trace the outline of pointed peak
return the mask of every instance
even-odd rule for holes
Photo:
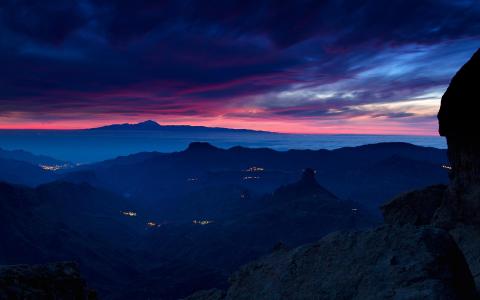
[[[147,121],[140,122],[134,125],[151,125],[160,126],[160,124],[152,120],[145,120]]]
[[[141,128],[156,128],[162,126],[156,122],[152,120],[145,120],[147,121],[140,122],[131,126],[133,126]]]
[[[300,182],[312,184],[318,184],[315,177],[316,172],[314,169],[310,168],[307,168],[303,170],[302,176]]]
[[[281,198],[293,200],[297,200],[303,197],[310,196],[316,199],[337,199],[337,197],[333,194],[320,185],[317,181],[315,177],[315,170],[311,168],[307,168],[303,170],[301,179],[298,181],[285,186],[281,187],[274,192],[274,196]]]
[[[207,142],[191,142],[188,147],[185,151],[215,151],[220,149],[216,147]]]

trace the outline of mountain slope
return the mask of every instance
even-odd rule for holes
[[[27,162],[34,165],[60,165],[69,164],[67,162],[43,155],[36,155],[32,153],[22,150],[7,150],[0,148],[0,158],[3,159],[15,160],[20,161]]]
[[[192,143],[185,151],[170,153],[141,153],[82,167],[65,175],[65,180],[79,181],[86,180],[91,184],[102,187],[121,194],[126,194],[139,198],[148,205],[159,207],[173,199],[204,187],[229,184],[246,188],[257,193],[270,193],[277,187],[294,181],[308,165],[317,171],[316,176],[326,188],[344,199],[351,199],[362,203],[372,210],[376,210],[381,203],[401,192],[433,184],[446,182],[448,178],[446,170],[440,167],[446,162],[446,151],[433,148],[421,147],[403,143],[385,143],[333,150],[294,150],[283,152],[264,148],[256,149],[237,147],[226,149],[218,148],[206,143]],[[85,177],[87,171],[90,175]],[[378,193],[380,186],[382,192]]]
[[[125,200],[108,192],[96,189],[85,184],[79,185],[63,182],[55,182],[34,188],[30,188],[0,183],[0,234],[2,238],[2,247],[0,247],[0,264],[32,264],[71,260],[79,262],[84,274],[100,292],[105,293],[105,286],[114,285],[125,278],[116,275],[128,272],[133,276],[136,269],[134,258],[129,255],[135,247],[135,242],[143,231],[145,226],[143,222],[122,215],[121,211],[133,208]]]
[[[51,181],[55,179],[55,175],[51,172],[44,170],[38,166],[22,161],[10,159],[6,159],[0,158],[0,182],[4,181],[16,184],[21,184],[26,185],[33,186]]]

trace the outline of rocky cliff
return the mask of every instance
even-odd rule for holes
[[[30,299],[41,300],[55,299],[62,300],[89,300],[96,299],[95,292],[87,288],[86,282],[81,278],[77,264],[70,262],[62,262],[60,263],[54,263],[43,265],[24,265],[0,266],[0,300]]]
[[[440,110],[438,115],[440,135],[445,136],[448,143],[448,154],[451,166],[450,177],[450,184],[446,186],[429,187],[420,191],[416,191],[399,196],[382,207],[385,222],[389,224],[402,224],[433,225],[448,230],[459,246],[463,253],[473,274],[478,290],[480,290],[480,140],[477,134],[479,121],[476,108],[477,103],[480,99],[480,49],[472,57],[457,73],[453,78],[447,90],[443,96]],[[421,224],[419,224],[414,220],[422,219]]]
[[[453,78],[441,101],[441,107],[438,115],[440,135],[446,137],[448,145],[448,152],[451,168],[451,183],[445,196],[445,200],[437,214],[437,222],[449,222],[475,223],[480,224],[480,142],[478,134],[478,129],[480,121],[478,114],[478,107],[480,100],[480,48],[472,57],[457,73]]]
[[[217,290],[203,291],[191,296],[188,300],[251,299],[479,299],[476,289],[480,289],[480,141],[477,136],[478,119],[475,101],[480,100],[480,49],[455,75],[443,97],[438,117],[441,135],[446,137],[448,144],[448,154],[451,166],[449,186],[439,185],[401,195],[381,207],[387,225],[369,231],[331,234],[316,243],[289,250],[281,249],[262,259],[246,265],[231,277],[231,285],[225,292]]]

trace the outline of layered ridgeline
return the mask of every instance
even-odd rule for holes
[[[63,180],[88,183],[129,197],[136,198],[162,212],[166,211],[170,203],[177,202],[180,197],[188,197],[188,194],[202,189],[229,185],[247,189],[255,194],[272,193],[276,187],[296,181],[305,167],[311,167],[317,171],[316,176],[321,184],[341,198],[358,201],[370,209],[377,211],[379,205],[399,193],[437,183],[444,183],[448,182],[447,171],[441,166],[447,164],[446,150],[418,146],[402,143],[384,143],[332,150],[303,150],[277,151],[265,148],[259,149],[236,147],[225,149],[218,148],[207,143],[191,143],[187,150],[171,153],[161,153],[153,152],[136,154],[81,167],[72,170],[62,176]]]
[[[58,160],[48,156],[40,155],[36,155],[26,151],[20,150],[7,150],[0,148],[0,181],[5,181],[18,184],[23,184],[32,186],[48,182],[54,180],[56,177],[53,171],[61,169],[66,169],[74,167],[70,162]]]
[[[219,300],[224,299],[477,299],[480,285],[480,225],[478,217],[480,213],[480,148],[476,130],[478,121],[474,103],[480,96],[478,85],[480,78],[480,49],[455,76],[443,97],[439,114],[440,134],[447,138],[449,148],[448,152],[451,165],[451,180],[449,186],[439,185],[401,195],[382,207],[386,225],[371,230],[352,233],[336,233],[328,236],[315,243],[290,250],[281,250],[243,267],[231,277],[231,285],[226,291],[214,290],[198,292],[187,299]]]
[[[224,194],[213,197],[217,191],[208,190],[205,196],[191,197],[186,210],[180,206],[176,211],[179,221],[167,221],[160,219],[152,212],[143,211],[131,200],[91,186],[85,183],[56,182],[33,188],[4,184],[0,184],[0,232],[3,243],[0,249],[0,264],[41,263],[56,261],[73,260],[79,262],[81,270],[91,285],[100,295],[115,299],[149,298],[176,299],[203,288],[226,286],[229,274],[241,265],[268,253],[275,247],[296,246],[302,243],[313,241],[332,231],[357,229],[374,226],[375,221],[360,204],[350,201],[341,200],[323,187],[314,179],[314,170],[306,169],[299,181],[277,188],[272,194],[256,198],[244,190],[223,188],[233,196],[229,198]],[[232,209],[223,210],[227,200],[227,206]]]
[[[97,189],[85,184],[75,184],[63,182],[56,182],[33,188],[0,183],[0,235],[2,239],[0,250],[0,265],[35,264],[42,264],[57,261],[74,261],[79,263],[82,273],[98,290],[101,295],[105,293],[103,286],[115,286],[121,278],[116,278],[115,274],[131,274],[135,269],[135,258],[129,256],[130,251],[134,251],[136,242],[140,237],[145,228],[138,224],[139,220],[127,219],[120,213],[133,207],[128,201],[109,192]],[[2,266],[2,275],[9,276],[8,268]],[[24,293],[28,292],[27,282],[38,282],[32,279],[25,282]],[[37,279],[42,283],[43,274]],[[0,276],[0,281],[8,280]],[[30,276],[35,276],[33,270]],[[54,299],[48,297],[39,299]],[[23,285],[19,285],[20,292]]]
[[[70,163],[47,158],[19,151],[0,151],[0,181],[34,186],[60,179],[80,183],[85,182],[140,201],[164,211],[169,203],[178,202],[178,198],[188,197],[189,193],[211,187],[236,186],[240,189],[247,189],[257,194],[270,193],[279,186],[295,181],[301,174],[302,169],[308,166],[315,169],[318,180],[328,189],[343,199],[349,199],[360,202],[370,209],[376,211],[379,204],[406,190],[410,190],[437,183],[447,183],[448,179],[445,167],[447,159],[446,150],[424,147],[403,143],[384,143],[331,150],[303,150],[277,151],[265,148],[260,149],[237,147],[226,149],[217,148],[209,144],[196,142],[183,151],[171,153],[144,152],[98,163],[76,167]]]

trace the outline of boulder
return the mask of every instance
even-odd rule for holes
[[[380,207],[386,224],[397,224],[402,225],[406,224],[419,225],[427,225],[431,224],[434,216],[441,204],[447,187],[446,185],[434,185],[421,190],[412,191],[398,196],[388,203]]]
[[[96,295],[94,291],[88,289],[86,283],[80,275],[77,264],[72,262],[61,262],[42,265],[22,265],[0,266],[0,300],[28,299],[43,300],[53,299],[66,300],[87,300],[96,299]]]

